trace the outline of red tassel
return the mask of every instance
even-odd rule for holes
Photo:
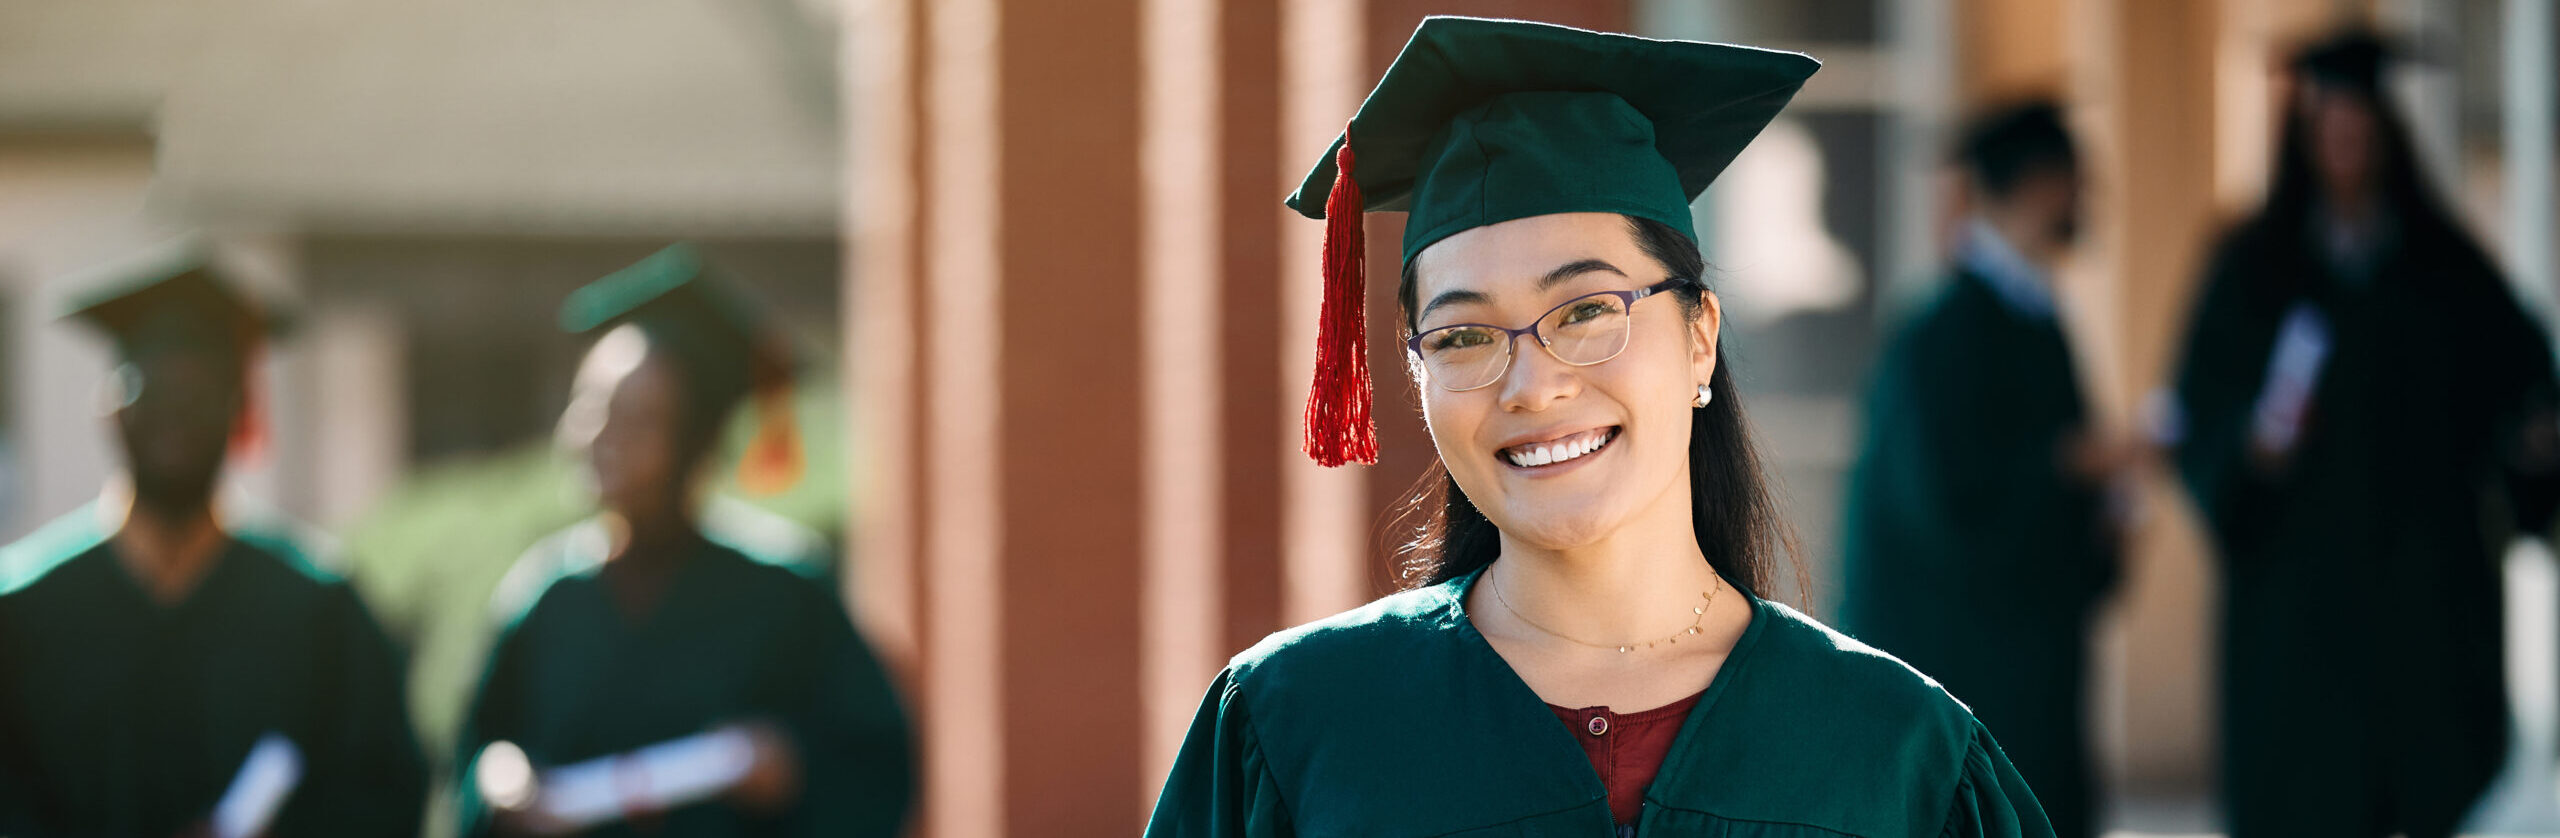
[[[261,374],[263,347],[253,344],[244,354],[242,399],[227,449],[226,461],[231,468],[246,470],[259,464],[267,452],[271,441]]]
[[[765,386],[755,393],[756,427],[748,446],[737,464],[736,479],[741,490],[750,496],[768,497],[786,492],[795,486],[803,476],[805,459],[797,430],[792,387],[786,378],[783,383]]]
[[[1304,418],[1303,450],[1321,466],[1332,467],[1348,463],[1376,464],[1377,443],[1372,414],[1373,391],[1366,356],[1364,203],[1353,170],[1354,156],[1345,131],[1343,145],[1337,154],[1337,175],[1326,201],[1323,267],[1325,278],[1316,363]]]

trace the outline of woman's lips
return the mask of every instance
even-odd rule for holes
[[[1555,439],[1509,447],[1498,451],[1496,455],[1514,467],[1528,469],[1545,468],[1575,461],[1603,450],[1616,439],[1621,430],[1620,426],[1609,426],[1571,434]]]

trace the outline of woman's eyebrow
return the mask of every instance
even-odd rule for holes
[[[1559,284],[1582,275],[1597,272],[1605,272],[1619,275],[1625,277],[1625,273],[1606,261],[1598,259],[1582,259],[1559,267],[1551,271],[1541,278],[1537,285],[1538,290],[1545,291]]]
[[[1557,267],[1541,277],[1536,286],[1540,292],[1585,274],[1603,272],[1626,276],[1624,272],[1604,260],[1598,259],[1583,259]],[[1439,309],[1451,305],[1488,302],[1489,297],[1481,292],[1461,289],[1455,289],[1437,294],[1414,319],[1420,321]]]
[[[1476,291],[1459,289],[1442,292],[1434,297],[1415,318],[1417,322],[1426,318],[1435,311],[1450,305],[1484,303],[1490,299],[1484,294]]]

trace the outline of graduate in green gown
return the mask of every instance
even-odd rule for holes
[[[1289,205],[1327,223],[1325,299],[1305,448],[1322,465],[1375,460],[1363,319],[1362,211],[1406,210],[1400,293],[1408,355],[1439,464],[1428,485],[1439,511],[1406,559],[1416,587],[1332,618],[1280,632],[1234,658],[1211,686],[1160,796],[1147,834],[1159,838],[1313,835],[1622,836],[2049,836],[2035,799],[1985,727],[1922,673],[1763,597],[1787,548],[1719,345],[1720,305],[1706,287],[1689,204],[1780,109],[1818,65],[1803,55],[1732,46],[1648,40],[1517,21],[1428,18]]]
[[[2379,91],[2386,50],[2370,35],[2347,35],[2305,51],[2295,63],[2275,177],[2265,208],[2222,240],[2211,261],[2176,378],[2177,464],[2217,547],[2222,590],[2221,715],[2223,797],[2233,836],[2448,836],[2502,764],[2508,717],[2502,665],[2501,534],[2549,525],[2553,370],[2547,337],[2519,306],[2486,254],[2422,182],[2405,128]]]
[[[271,836],[414,836],[424,810],[426,772],[404,710],[403,663],[347,582],[319,567],[284,536],[230,526],[214,504],[225,460],[236,441],[256,436],[250,378],[256,353],[274,319],[263,306],[228,283],[194,242],[181,242],[104,270],[95,287],[84,282],[72,316],[111,335],[119,362],[109,386],[125,473],[101,498],[0,551],[0,834],[15,836],[169,836],[264,824]],[[271,767],[280,748],[297,769],[282,783],[237,782],[253,761]]]
[[[1953,267],[1943,287],[1880,354],[1868,394],[1866,432],[1846,499],[1841,628],[1934,676],[2001,737],[2061,836],[2087,836],[2096,829],[2085,707],[2087,649],[2096,607],[2115,575],[2118,548],[2104,493],[2121,470],[2129,444],[2108,444],[2092,431],[2054,298],[2052,276],[2079,227],[2081,181],[2078,156],[2056,105],[2028,102],[1978,119],[1957,150],[1973,198]]]
[[[709,272],[693,248],[679,244],[576,292],[563,308],[564,328],[600,336],[583,367],[561,433],[585,455],[603,514],[531,550],[499,591],[506,619],[462,735],[463,824],[467,834],[882,836],[895,834],[910,807],[913,782],[908,728],[887,675],[853,627],[822,567],[705,532],[704,472],[735,409],[755,395],[761,422],[742,464],[741,484],[779,489],[799,462],[784,421],[791,368],[787,345],[738,291]],[[686,784],[712,784],[703,794],[676,794]]]

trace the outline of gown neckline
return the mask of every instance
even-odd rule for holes
[[[1539,730],[1528,747],[1547,752],[1549,761],[1572,766],[1575,788],[1588,800],[1606,801],[1607,791],[1599,775],[1569,731],[1557,723],[1549,707],[1476,628],[1468,614],[1465,599],[1487,570],[1481,567],[1451,582],[1447,592],[1446,617],[1471,653],[1483,655],[1507,677],[1499,688],[1514,696],[1504,704],[1516,707],[1522,722]],[[1702,727],[1720,697],[1734,689],[1770,619],[1768,603],[1739,586],[1732,586],[1751,605],[1751,620],[1708,686],[1698,694],[1645,797],[1648,812],[1659,807],[1657,789],[1678,788],[1689,780],[1687,769],[1706,738]]]

